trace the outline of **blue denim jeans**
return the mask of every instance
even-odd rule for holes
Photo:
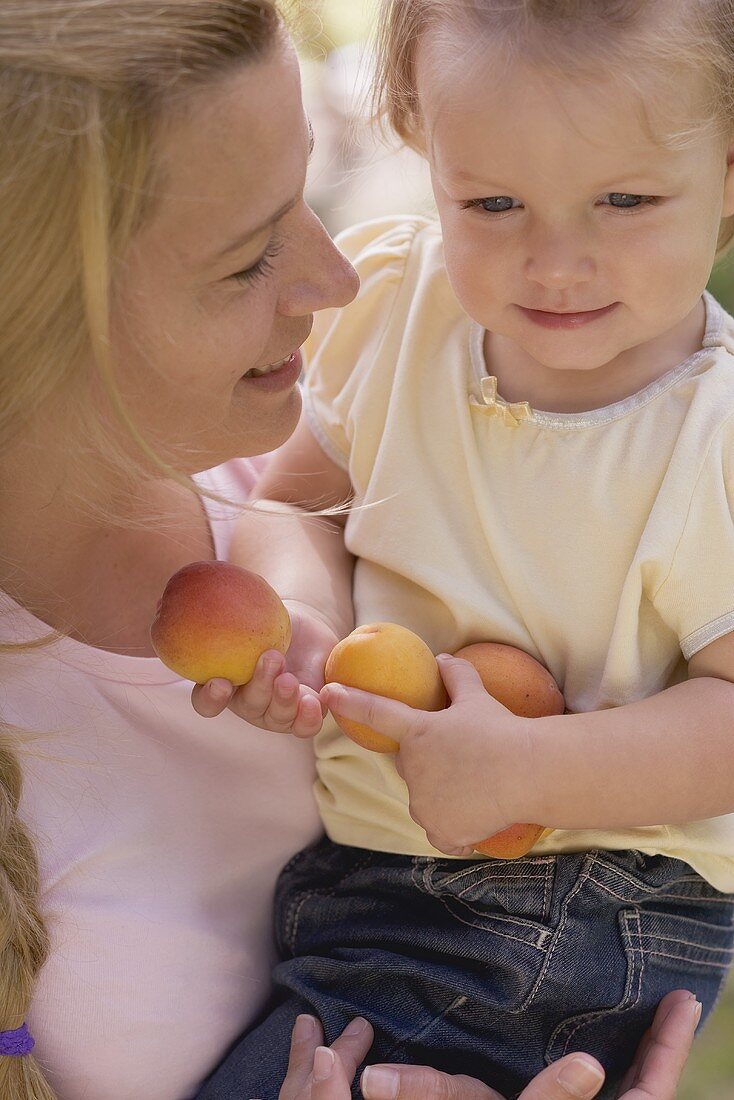
[[[664,992],[683,986],[696,994],[708,1014],[717,1000],[733,952],[734,896],[719,893],[682,861],[630,851],[596,851],[512,860],[461,861],[387,854],[340,846],[323,839],[296,856],[281,873],[276,896],[276,929],[282,960],[275,970],[276,993],[270,1010],[261,1023],[240,1040],[199,1092],[199,1100],[276,1100],[286,1070],[290,1033],[296,1014],[306,1011],[320,1017],[330,1043],[356,1014],[364,1015],[373,1025],[376,1038],[367,1061],[414,1062],[477,1077],[510,1099],[544,1066],[571,1051],[588,1051],[600,1060],[608,1073],[603,1098],[612,1097]]]

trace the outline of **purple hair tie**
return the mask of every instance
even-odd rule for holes
[[[31,1052],[35,1044],[33,1037],[30,1034],[25,1023],[21,1027],[15,1030],[0,1031],[0,1055],[5,1056],[23,1056]]]

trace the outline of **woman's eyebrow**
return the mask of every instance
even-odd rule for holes
[[[263,222],[226,246],[217,254],[216,259],[222,258],[243,247],[289,212],[301,199],[300,192],[272,214]],[[308,148],[308,159],[310,160],[313,153],[315,142],[313,129],[310,120],[308,120],[309,143]]]

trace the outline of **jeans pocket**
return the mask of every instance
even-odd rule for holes
[[[734,959],[734,928],[732,924],[733,914],[730,908],[727,923],[715,923],[674,913],[642,909],[639,914],[637,934],[641,954],[646,968],[652,968],[659,974],[658,981],[662,988],[665,984],[665,972],[675,975],[673,980],[679,983],[695,985],[693,992],[700,993],[705,1002],[718,996],[718,991]],[[720,918],[725,915],[719,910],[715,915]]]
[[[556,874],[557,856],[503,860],[476,861],[456,867],[456,862],[431,858],[414,860],[413,883],[421,891],[441,901],[446,909],[460,922],[478,928],[503,930],[506,935],[542,946],[550,935],[549,925]]]
[[[640,939],[639,909],[629,908],[618,912],[617,922],[620,933],[620,948],[624,956],[625,973],[621,989],[608,1004],[600,1004],[593,1008],[564,1018],[553,1030],[544,1053],[547,1064],[565,1055],[571,1050],[582,1050],[592,1052],[599,1058],[604,1044],[599,1037],[607,1032],[612,1042],[616,1031],[615,1020],[638,1005],[641,997],[644,963]],[[609,988],[617,988],[612,982]]]

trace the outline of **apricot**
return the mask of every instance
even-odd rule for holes
[[[493,642],[484,642],[467,646],[456,652],[455,656],[469,661],[480,675],[485,690],[516,715],[531,718],[550,716],[565,713],[565,700],[549,671],[530,655],[515,647]],[[527,854],[539,840],[553,831],[535,823],[516,823],[475,845],[477,852],[497,858],[514,859]]]
[[[544,717],[563,713],[565,708],[564,698],[550,672],[532,656],[516,647],[494,642],[482,642],[462,647],[454,655],[470,662],[479,674],[485,690],[516,715],[529,718]]]
[[[358,627],[335,646],[326,662],[325,679],[399,701],[417,709],[436,712],[446,706],[446,693],[434,655],[425,642],[409,629],[394,623],[381,622]],[[396,740],[365,725],[334,714],[335,721],[347,736],[363,747],[379,753],[395,753],[400,747]]]
[[[170,578],[158,604],[150,632],[152,645],[161,660],[183,678],[202,684],[212,678],[223,678],[238,686],[250,682],[260,654],[271,648],[285,654],[290,644],[291,626],[288,612],[274,589],[258,574],[233,564],[219,561],[204,561],[188,564]]]

